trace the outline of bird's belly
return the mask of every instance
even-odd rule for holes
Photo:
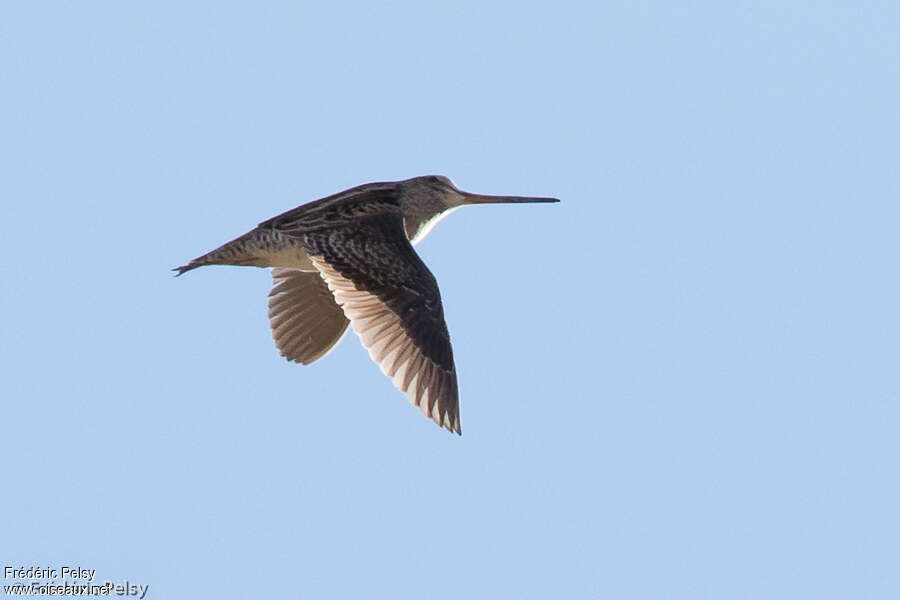
[[[277,230],[265,229],[257,229],[234,241],[239,244],[243,243],[240,249],[242,253],[250,255],[252,259],[244,263],[265,267],[280,267],[297,269],[303,271],[316,272],[317,270],[309,259],[306,249],[298,239],[284,235]]]
[[[299,246],[288,246],[275,250],[267,250],[263,252],[260,258],[264,260],[267,266],[274,267],[283,267],[296,269],[309,272],[316,272],[317,270],[310,260],[305,249]]]

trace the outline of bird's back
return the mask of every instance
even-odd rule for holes
[[[297,207],[260,223],[258,227],[262,229],[275,229],[291,234],[300,234],[306,232],[332,228],[368,216],[384,213],[400,213],[400,203],[395,182],[378,182],[361,185]]]

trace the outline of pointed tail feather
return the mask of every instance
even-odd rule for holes
[[[176,276],[180,276],[186,272],[202,266],[211,265],[258,266],[268,266],[255,254],[254,237],[258,234],[257,230],[253,230],[191,261],[186,265],[174,268],[173,271],[177,271]]]

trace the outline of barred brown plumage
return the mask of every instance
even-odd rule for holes
[[[272,267],[274,284],[269,301],[269,319],[276,345],[284,357],[307,365],[322,357],[338,342],[350,323],[373,360],[414,405],[441,427],[461,434],[457,377],[437,281],[413,249],[413,245],[425,237],[438,220],[457,207],[469,204],[559,202],[554,198],[479,195],[461,191],[443,176],[424,176],[401,181],[364,184],[309,203],[262,222],[255,229],[177,269],[179,275],[200,266],[218,264]]]

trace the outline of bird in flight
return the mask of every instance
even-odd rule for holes
[[[482,195],[461,191],[445,176],[422,176],[400,181],[364,184],[303,205],[265,221],[251,231],[175,269],[178,275],[204,265],[226,265],[272,267],[273,287],[269,295],[268,314],[275,344],[285,358],[307,365],[324,356],[340,339],[350,323],[375,363],[424,415],[442,427],[461,435],[456,370],[436,279],[413,249],[442,217],[462,205],[507,203],[558,202],[556,198]]]

